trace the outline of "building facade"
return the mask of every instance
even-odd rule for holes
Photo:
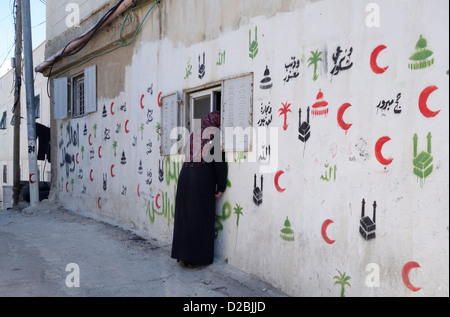
[[[0,208],[5,209],[12,206],[11,200],[13,181],[13,169],[14,127],[12,123],[13,118],[14,94],[15,76],[13,68],[0,78],[0,158],[0,166],[2,174],[0,181]],[[36,123],[50,129],[50,99],[47,90],[47,78],[40,73],[36,73],[34,84],[36,113]],[[26,94],[25,85],[22,83],[20,103],[21,107],[20,146],[20,180],[27,183],[29,172],[28,157],[27,124]],[[38,160],[39,181],[44,182],[51,182],[51,162],[45,156],[43,160]],[[36,66],[44,61],[45,47],[45,41],[33,51],[33,61]],[[6,186],[6,198],[2,197]],[[39,138],[37,143],[39,148]]]
[[[182,150],[189,132],[199,124],[197,120],[213,109],[222,111],[221,148],[226,152],[228,163],[228,188],[216,207],[216,259],[258,277],[292,296],[425,296],[448,296],[449,250],[448,228],[449,186],[448,1],[294,1],[222,0],[100,1],[65,1],[47,0],[47,31],[46,61],[36,68],[52,81],[52,155],[57,163],[53,167],[52,197],[70,209],[114,222],[166,243],[171,243],[178,176],[184,159]]]

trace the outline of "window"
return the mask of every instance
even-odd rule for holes
[[[191,132],[195,131],[201,124],[201,120],[212,111],[221,110],[221,86],[219,86],[214,88],[194,93],[190,95],[191,102],[190,107],[190,112]]]
[[[66,119],[69,115],[69,110],[72,118],[76,118],[97,111],[96,65],[87,68],[81,73],[70,78],[70,83],[68,77],[57,78],[53,80],[54,90],[53,96],[54,106],[54,119]]]
[[[0,123],[0,130],[5,130],[7,127],[7,123],[6,125],[7,119],[6,121],[7,111],[4,111],[1,116]]]
[[[73,76],[71,86],[72,84],[72,117],[76,118],[77,117],[83,116],[85,113],[85,103],[84,96],[85,98],[84,89],[84,73],[82,74],[74,77]]]
[[[34,102],[35,108],[35,118],[40,118],[40,95],[36,95],[38,96],[35,96]]]
[[[178,126],[183,126],[192,133],[195,129],[199,127],[203,118],[209,113],[216,110],[221,111],[222,149],[226,151],[251,151],[253,135],[251,129],[253,126],[253,73],[248,74],[223,80],[201,88],[186,90],[183,95],[183,103],[178,100],[178,94],[173,94],[162,98],[162,107],[161,134],[162,138],[161,149],[161,155],[170,155],[171,146],[181,140],[179,134],[177,141],[170,137],[170,133],[172,129]],[[181,135],[186,145],[188,141],[188,136]],[[231,129],[231,133],[226,135],[226,128]]]
[[[7,182],[7,165],[3,165],[3,183],[6,184]]]

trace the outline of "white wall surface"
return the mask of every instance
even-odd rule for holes
[[[47,39],[51,39],[65,32],[70,29],[76,30],[78,24],[82,22],[86,18],[104,5],[110,2],[110,0],[94,0],[96,1],[88,0],[50,0],[46,1],[47,15],[46,26],[47,24]]]
[[[156,128],[161,119],[157,96],[178,92],[248,72],[254,73],[254,97],[253,120],[255,129],[263,116],[261,105],[271,105],[273,117],[269,127],[278,128],[277,152],[278,164],[273,172],[264,174],[263,204],[256,206],[253,201],[253,176],[257,173],[259,186],[260,168],[265,162],[229,161],[229,179],[231,186],[217,203],[216,261],[223,261],[263,279],[293,296],[339,296],[341,289],[335,282],[339,271],[351,277],[345,289],[345,296],[448,296],[449,259],[448,228],[449,187],[448,1],[378,1],[380,12],[380,27],[367,27],[367,1],[307,1],[287,12],[252,18],[235,29],[224,30],[214,39],[186,45],[180,40],[145,41],[137,45],[125,74],[125,89],[114,96],[98,96],[98,111],[84,118],[58,121],[58,162],[56,194],[70,208],[113,220],[168,243],[172,241],[174,199],[179,169],[175,158],[162,158],[159,154],[159,142]],[[320,89],[328,103],[328,115],[310,115],[311,137],[305,144],[298,137],[298,110],[303,109],[302,121],[306,119],[306,109],[314,104]],[[418,154],[427,150],[427,137],[430,132],[433,171],[424,180],[414,174],[414,134],[418,135]],[[427,49],[432,51],[433,65],[415,70],[407,68],[420,36],[427,40]],[[376,238],[367,241],[360,235],[361,203],[364,198],[366,215],[372,218],[372,204],[377,201]],[[335,63],[332,58],[339,46],[344,51],[352,49],[349,68],[344,59],[338,74],[330,75]],[[420,95],[433,86],[438,87],[429,95],[427,106],[437,114],[428,117],[419,107]],[[371,55],[380,44],[387,47],[379,53],[378,64],[389,69],[377,75],[371,68]],[[293,58],[300,61],[299,76],[286,82],[286,67]],[[254,59],[249,57],[249,30],[253,36],[258,27],[258,53]],[[313,66],[307,67],[311,51],[322,51],[315,81]],[[206,56],[206,76],[202,79],[197,78],[198,58],[204,51]],[[172,16],[165,27],[189,34],[189,26],[176,24],[177,16]],[[383,100],[398,99],[401,112],[394,113],[395,103],[385,111],[376,106]],[[339,125],[338,112],[345,103],[351,104],[342,117],[351,127],[346,131]],[[267,65],[270,70],[272,89],[259,89]],[[286,131],[278,111],[285,102],[290,104]],[[287,218],[293,232],[289,241],[280,237]],[[219,52],[227,51],[225,63],[217,65]],[[208,14],[197,9],[195,0],[188,9],[197,14]],[[235,210],[237,203],[243,208],[238,225]],[[70,140],[70,127],[79,137],[75,145]],[[388,141],[378,152],[375,145],[385,137]],[[164,180],[158,180],[159,165],[163,162]],[[278,192],[275,181],[280,170],[279,185],[284,191]],[[189,63],[193,74],[185,79]],[[376,152],[390,161],[383,164]],[[120,163],[124,152],[127,164]],[[142,160],[143,174],[138,172]],[[104,139],[108,128],[110,139]],[[108,116],[102,116],[104,106]],[[114,140],[118,146],[114,155]],[[151,31],[144,27],[142,33]]]
[[[13,171],[14,127],[10,123],[13,116],[12,110],[14,103],[14,68],[0,78],[0,116],[5,109],[7,112],[7,130],[0,130],[0,170],[3,174],[3,165],[7,165],[7,181],[5,185],[13,185]],[[21,180],[27,181],[29,168],[28,164],[27,131],[27,127],[26,90],[24,76],[21,88],[21,111],[20,146],[20,154]],[[34,88],[35,96],[40,96],[40,118],[36,118],[36,122],[44,125],[50,128],[50,99],[47,92],[47,78],[37,72],[34,76]],[[50,181],[51,177],[51,164],[45,161],[37,161],[41,175],[40,181]],[[45,50],[45,41],[33,51],[33,60],[35,66],[43,62]],[[2,195],[1,191],[2,179],[0,179],[0,201]]]

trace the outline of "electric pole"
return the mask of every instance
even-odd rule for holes
[[[16,9],[15,41],[15,62],[13,66],[15,67],[15,79],[14,102],[14,126],[13,149],[13,208],[18,208],[20,192],[20,138],[21,104],[21,94],[22,72],[22,23],[21,0],[17,0]]]
[[[26,99],[27,111],[28,160],[29,164],[29,178],[30,200],[30,206],[36,206],[39,202],[39,180],[37,166],[37,154],[36,131],[34,96],[33,56],[32,43],[31,23],[30,0],[22,0],[22,24],[24,48],[25,72]]]

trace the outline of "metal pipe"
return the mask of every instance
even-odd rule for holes
[[[39,181],[37,165],[37,153],[35,113],[34,98],[33,57],[32,42],[31,23],[30,0],[23,0],[22,5],[22,24],[24,49],[25,71],[26,100],[27,118],[28,151],[29,175],[30,205],[34,207],[39,203]]]
[[[96,25],[95,25],[85,32],[77,39],[70,43],[65,47],[49,58],[35,68],[35,72],[43,73],[46,68],[50,67],[57,58],[62,55],[69,54],[74,51],[84,43],[93,33],[95,31]],[[98,31],[102,29],[116,18],[135,4],[136,0],[124,0],[119,6],[112,14],[98,29]]]

